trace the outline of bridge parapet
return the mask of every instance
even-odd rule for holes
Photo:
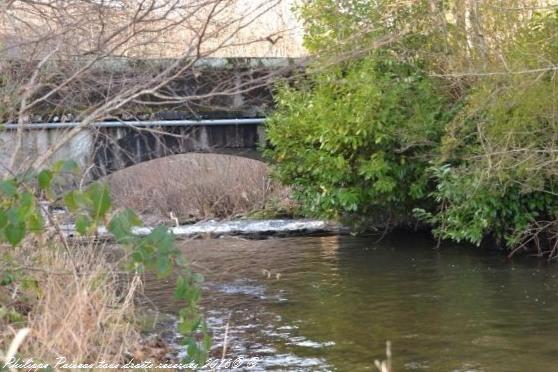
[[[87,74],[73,82],[67,83],[59,93],[50,95],[48,99],[33,107],[26,115],[32,123],[43,122],[74,121],[86,107],[95,107],[103,103],[105,99],[115,96],[137,85],[152,83],[158,79],[157,74],[164,70],[167,75],[174,69],[185,69],[152,94],[142,95],[141,99],[133,100],[110,112],[110,116],[123,120],[164,120],[257,117],[266,116],[273,108],[273,84],[279,79],[290,77],[296,71],[301,70],[302,59],[278,58],[209,58],[197,60],[190,65],[188,61],[182,61],[180,66],[173,66],[178,61],[171,59],[143,59],[112,58],[96,61],[92,67],[87,67],[88,59],[80,59],[70,63],[73,67],[64,66],[67,73],[73,73],[81,68],[87,68]],[[54,86],[61,84],[65,76],[61,73],[58,77],[55,73],[48,84]],[[13,60],[5,63],[11,63],[14,70],[25,68],[23,61]],[[55,64],[48,69],[57,69]],[[15,119],[6,117],[4,121]]]

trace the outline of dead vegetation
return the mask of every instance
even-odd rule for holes
[[[47,0],[34,1],[24,0],[9,0],[0,5],[0,12],[4,9],[5,19],[0,13],[0,40],[11,57],[21,57],[22,47],[31,39],[40,38],[45,42],[38,48],[47,52],[57,47],[58,36],[63,36],[65,45],[72,48],[72,53],[90,55],[112,42],[114,53],[127,58],[181,58],[185,48],[197,40],[204,27],[206,37],[198,52],[205,54],[209,52],[214,57],[280,57],[297,58],[306,54],[302,44],[302,26],[293,13],[294,0],[150,0],[146,1],[126,0],[115,2],[106,0],[92,1],[85,0],[58,2]],[[40,28],[50,31],[51,35],[40,35]],[[76,32],[68,33],[70,27]],[[65,18],[71,22],[60,22]],[[191,54],[195,55],[197,47]]]
[[[229,218],[261,210],[278,204],[283,200],[288,199],[288,192],[270,179],[267,165],[259,161],[240,157],[216,154],[184,154],[154,160],[131,167],[115,173],[107,178],[116,205],[130,207],[141,213],[147,220],[151,219],[169,221],[171,212],[182,223],[192,220],[212,218]]]
[[[117,363],[123,363],[142,351],[142,342],[135,319],[134,298],[142,287],[140,276],[128,276],[120,274],[118,263],[109,261],[102,247],[92,244],[85,246],[72,246],[71,253],[42,244],[26,244],[10,257],[10,268],[3,267],[4,281],[9,273],[21,279],[0,287],[1,309],[0,323],[2,330],[0,341],[0,350],[8,350],[10,343],[22,325],[29,329],[28,335],[19,348],[17,356],[22,360],[28,358],[55,366],[60,357],[67,358],[68,362],[76,361],[91,364],[103,361]]]

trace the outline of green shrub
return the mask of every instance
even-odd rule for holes
[[[444,127],[450,116],[445,102],[436,92],[430,80],[410,63],[398,62],[385,53],[377,53],[366,58],[316,74],[292,87],[285,85],[279,88],[277,96],[277,109],[267,122],[268,137],[272,147],[265,154],[273,162],[275,172],[282,181],[293,186],[295,197],[301,200],[305,214],[330,218],[354,216],[364,219],[377,217],[395,223],[408,220],[413,207],[423,205],[429,190],[426,169],[439,144]]]
[[[489,238],[498,246],[516,247],[531,237],[537,230],[538,222],[556,220],[558,209],[558,198],[550,192],[533,191],[529,192],[522,191],[520,186],[512,184],[506,185],[494,179],[488,180],[484,179],[481,168],[476,172],[466,166],[453,168],[447,164],[438,168],[432,169],[437,185],[436,191],[432,194],[439,206],[439,210],[434,213],[427,212],[422,209],[415,209],[415,214],[433,226],[435,235],[441,238],[467,242],[480,245],[485,238]]]
[[[558,11],[553,8],[538,8],[540,12],[530,11],[537,2],[526,0],[510,0],[509,12],[502,13],[497,0],[470,3],[419,1],[409,3],[392,1],[342,3],[331,0],[303,2],[299,9],[306,26],[305,45],[319,59],[309,70],[309,78],[290,86],[280,86],[277,98],[277,111],[269,120],[269,136],[272,147],[266,154],[274,163],[277,177],[294,187],[295,196],[301,200],[304,214],[331,217],[357,216],[357,221],[377,216],[376,222],[406,223],[412,215],[430,224],[439,237],[479,244],[487,237],[514,249],[533,241],[541,253],[541,239],[555,250],[548,255],[558,258],[558,198],[558,111],[556,67],[558,60]]]
[[[434,172],[438,190],[433,195],[440,207],[438,214],[419,213],[432,223],[440,237],[468,241],[479,245],[485,236],[492,236],[502,245],[512,248],[531,240],[534,235],[554,239],[558,216],[558,168],[557,164],[558,142],[558,89],[555,66],[558,56],[558,12],[535,15],[528,26],[518,32],[516,38],[504,48],[508,68],[516,73],[498,74],[480,79],[469,93],[462,111],[448,128],[444,137],[441,155]]]

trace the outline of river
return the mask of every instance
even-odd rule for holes
[[[375,370],[374,359],[385,359],[385,344],[388,339],[392,343],[393,364],[395,371],[558,371],[556,337],[558,333],[558,266],[527,257],[509,261],[500,253],[491,253],[472,247],[447,245],[435,250],[433,241],[419,236],[401,234],[376,243],[374,239],[346,236],[304,237],[258,240],[230,238],[183,241],[179,243],[195,269],[205,276],[203,307],[214,337],[214,354],[220,356],[227,320],[228,328],[227,356],[259,357],[255,370],[318,371],[358,371]],[[146,284],[146,293],[161,310],[171,313],[178,311],[172,300],[172,284],[162,281],[151,281]]]

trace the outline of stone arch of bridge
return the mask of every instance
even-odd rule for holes
[[[205,153],[231,155],[263,161],[261,149],[265,145],[264,128],[260,126],[248,125],[223,125],[212,127],[205,126],[195,127],[172,127],[159,130],[139,131],[135,128],[110,128],[97,132],[92,149],[92,166],[91,174],[95,180],[118,171],[140,163],[173,155],[193,153]]]

